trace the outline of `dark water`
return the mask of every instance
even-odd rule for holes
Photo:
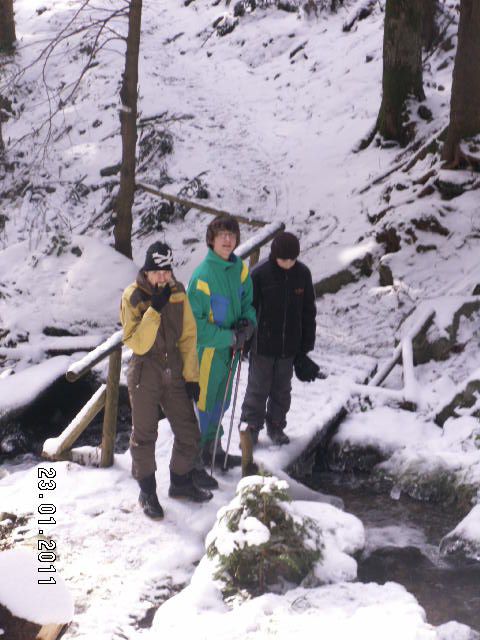
[[[24,454],[41,455],[44,441],[48,438],[58,436],[67,426],[99,387],[101,382],[93,374],[89,374],[73,384],[62,378],[54,383],[29,406],[11,419],[0,420],[0,466]],[[131,427],[131,414],[127,391],[124,386],[120,386],[115,451],[121,453],[127,449]],[[87,445],[98,446],[102,440],[103,411],[101,411],[74,444],[75,447]]]
[[[441,506],[415,501],[403,495],[396,500],[387,495],[375,492],[359,479],[330,472],[312,474],[307,484],[313,488],[342,498],[345,504],[345,510],[355,515],[363,522],[366,532],[366,547],[358,561],[358,579],[363,582],[383,583],[393,581],[401,584],[414,595],[426,612],[428,621],[435,626],[453,620],[466,624],[480,632],[480,562],[462,562],[441,558],[438,552],[438,546],[442,537],[456,526],[462,515]]]

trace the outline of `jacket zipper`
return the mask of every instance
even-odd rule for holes
[[[285,357],[285,342],[286,324],[287,306],[288,290],[287,285],[288,275],[288,271],[286,271],[285,276],[285,283],[284,310],[284,314],[282,332],[282,357]]]

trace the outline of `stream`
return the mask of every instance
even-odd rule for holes
[[[480,563],[452,560],[440,557],[438,546],[443,536],[454,528],[461,518],[461,514],[456,513],[440,505],[416,501],[402,495],[396,499],[374,490],[361,477],[313,469],[312,476],[301,480],[312,488],[341,498],[344,502],[346,511],[356,515],[364,524],[366,535],[366,547],[358,559],[358,578],[362,583],[375,582],[381,584],[390,581],[400,583],[414,595],[426,612],[428,622],[436,626],[454,620],[480,631]]]

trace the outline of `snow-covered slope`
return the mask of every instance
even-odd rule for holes
[[[320,11],[317,16],[281,11],[267,2],[240,18],[233,32],[220,38],[212,25],[227,9],[223,2],[162,0],[144,5],[140,68],[140,117],[146,121],[139,138],[140,178],[174,194],[188,187],[187,195],[197,196],[199,186],[208,191],[207,205],[267,221],[280,220],[301,237],[302,255],[318,279],[343,265],[366,242],[373,244],[372,274],[319,301],[316,357],[331,377],[313,388],[295,383],[290,420],[298,448],[304,422],[312,428],[315,417],[344,396],[350,382],[362,382],[377,362],[390,357],[400,322],[422,299],[448,295],[470,296],[478,279],[478,199],[474,190],[446,201],[433,181],[439,170],[438,155],[428,154],[406,169],[416,149],[443,129],[447,121],[454,49],[439,46],[426,60],[425,93],[432,120],[422,120],[413,104],[411,118],[417,122],[416,140],[408,149],[371,147],[360,153],[352,152],[374,124],[380,101],[383,1],[348,33],[341,26],[365,2],[348,0],[334,13]],[[12,68],[27,67],[16,92],[17,117],[2,126],[9,159],[17,167],[1,175],[0,260],[0,364],[5,375],[44,360],[46,327],[82,334],[108,335],[117,327],[120,292],[134,277],[136,266],[112,250],[111,201],[119,176],[100,177],[100,169],[118,163],[121,153],[118,113],[123,43],[115,39],[98,55],[79,88],[74,101],[55,117],[47,150],[41,145],[49,129],[43,127],[37,136],[25,136],[48,115],[49,105],[42,88],[41,65],[29,66],[46,41],[61,30],[78,7],[78,2],[15,0],[19,49]],[[55,463],[61,484],[57,498],[59,524],[54,534],[62,547],[61,569],[76,600],[75,620],[66,637],[110,638],[143,635],[135,626],[150,607],[166,599],[190,577],[203,552],[203,538],[213,523],[216,508],[232,497],[237,476],[226,479],[216,501],[208,509],[167,503],[167,520],[159,529],[144,520],[136,506],[136,488],[130,477],[128,452],[108,471],[84,470],[71,463]],[[403,620],[413,638],[468,638],[468,631],[454,627],[435,630],[427,625],[417,604],[400,588],[389,584],[383,588],[340,585],[315,596],[327,619],[352,634],[344,615],[353,606],[355,628],[371,635],[371,617],[394,610],[395,615],[379,627],[384,636],[390,623]],[[204,233],[211,216],[190,210],[183,219],[161,220],[158,199],[139,191],[135,198],[133,251],[136,264],[141,265],[145,249],[154,239],[165,239],[174,249],[177,275],[185,282],[205,252]],[[419,422],[426,433],[440,431],[430,422],[436,405],[455,390],[455,385],[477,367],[476,350],[467,346],[458,360],[450,359],[443,370],[434,362],[416,369],[425,405]],[[6,465],[0,487],[10,509],[26,514],[35,509],[33,463],[29,460],[18,468]],[[47,68],[52,91],[64,83],[68,90],[89,53],[81,35],[61,44]],[[378,262],[384,245],[374,246],[377,233],[394,226],[401,250],[382,259],[392,270],[393,285],[379,287]],[[259,604],[255,619],[257,636],[294,604],[266,599]],[[162,500],[166,500],[167,464],[171,442],[166,424],[162,422],[157,456]],[[345,428],[368,424],[368,436],[384,448],[389,445],[379,420],[360,420],[354,412]],[[261,437],[260,457],[282,467],[293,455],[268,449]],[[456,30],[453,2],[444,2],[444,25],[453,17],[445,35],[447,40]],[[460,328],[472,346],[480,333],[476,318]],[[106,0],[91,5],[89,17],[116,5]],[[469,518],[469,539],[480,538],[476,518]],[[395,450],[421,442],[394,437]],[[299,631],[306,612],[284,628]],[[35,531],[29,529],[21,543],[36,544]],[[398,367],[388,384],[402,386]],[[111,25],[125,34],[125,19]],[[254,229],[242,226],[244,238],[254,234]],[[303,591],[291,596],[306,602]]]

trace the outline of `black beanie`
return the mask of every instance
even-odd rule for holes
[[[300,251],[300,246],[298,238],[293,234],[289,232],[282,232],[275,236],[271,245],[271,256],[275,259],[288,259],[295,260],[298,258]]]
[[[171,248],[165,243],[157,241],[148,248],[146,253],[145,262],[142,268],[143,271],[172,270],[173,256]]]

